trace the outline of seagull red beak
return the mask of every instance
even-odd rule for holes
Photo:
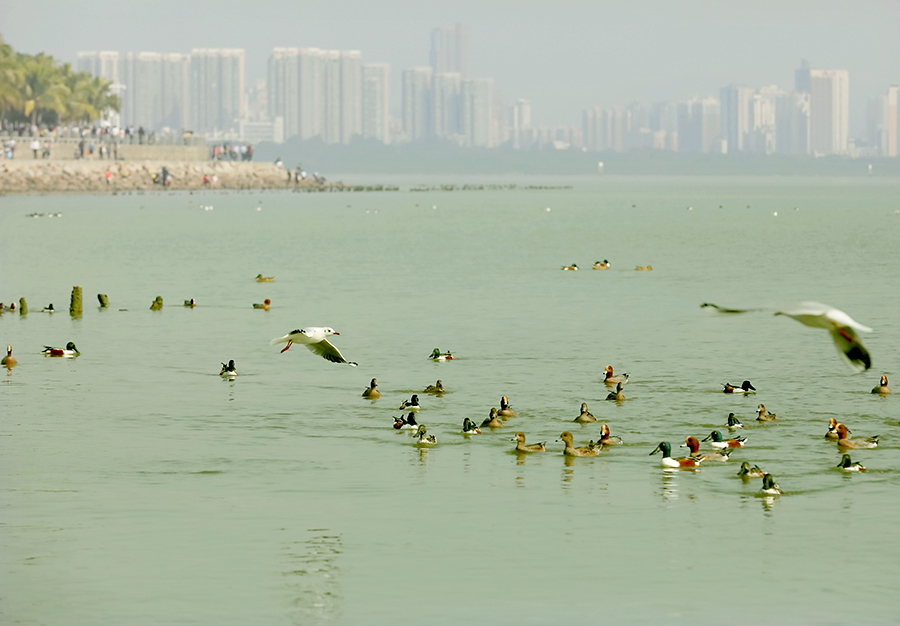
[[[333,334],[335,335],[339,335],[340,333],[339,334],[336,330]]]
[[[285,348],[280,351],[282,353],[290,348],[292,344],[292,341],[289,340]]]

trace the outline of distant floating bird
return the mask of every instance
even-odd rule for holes
[[[8,346],[7,351],[7,355],[0,360],[0,365],[10,368],[17,364],[17,360],[12,356],[12,350],[11,346]]]
[[[416,430],[418,426],[413,412],[410,412],[405,418],[403,415],[394,418],[393,428],[398,430],[403,429]]]
[[[329,327],[309,327],[304,329],[295,329],[287,335],[272,340],[269,345],[276,345],[282,343],[288,344],[281,351],[282,353],[289,349],[293,343],[305,345],[310,351],[332,362],[339,363],[346,363],[355,367],[357,363],[347,361],[341,354],[338,349],[329,342],[325,337],[340,334]]]
[[[435,348],[429,357],[431,359],[435,361],[442,361],[453,360],[454,358],[449,351],[442,353],[439,348]]]
[[[842,456],[841,462],[836,466],[843,471],[851,471],[864,472],[868,470],[860,463],[851,461],[850,455],[845,453]]]
[[[886,375],[882,375],[880,379],[879,385],[872,389],[871,393],[885,395],[892,394],[892,391],[888,387],[888,380]]]
[[[462,430],[463,434],[468,435],[481,434],[481,431],[477,425],[469,418],[465,418],[462,426]]]
[[[784,493],[780,488],[775,482],[771,474],[765,473],[763,477],[761,493],[768,495],[780,495]]]
[[[652,265],[649,265],[645,266],[636,266],[635,269],[637,271],[652,271]]]
[[[270,307],[271,303],[271,299],[265,299],[263,303],[254,303],[253,306],[254,309],[262,309],[268,311]]]
[[[425,425],[420,424],[417,431],[415,435],[418,437],[417,445],[434,445],[437,443],[435,435],[427,435],[427,431]]]
[[[578,269],[578,265],[574,263],[570,265],[565,265],[561,267],[562,270],[567,271],[577,271]]]
[[[413,394],[410,399],[405,401],[400,405],[399,409],[401,410],[416,411],[420,408],[417,395]]]
[[[757,466],[750,467],[750,463],[744,460],[737,475],[741,478],[746,480],[752,478],[759,478],[763,477],[765,473]]]
[[[373,378],[370,383],[370,386],[364,390],[361,397],[372,399],[376,399],[381,396],[381,392],[376,389],[377,379]]]
[[[724,383],[724,387],[723,392],[727,394],[737,393],[738,394],[742,394],[755,393],[756,389],[747,379],[741,385],[737,386],[732,385],[729,383]]]
[[[609,262],[606,258],[602,261],[597,261],[592,265],[592,269],[597,270],[603,270],[608,269],[611,267]]]
[[[256,278],[256,282],[274,282],[274,276],[269,277],[265,277],[261,274],[258,274]]]
[[[525,444],[526,439],[525,434],[521,432],[517,432],[512,440],[517,442],[515,452],[522,453],[541,452],[545,451],[545,446],[546,442],[543,442],[531,444]]]
[[[502,396],[500,402],[500,408],[496,414],[505,420],[510,417],[515,417],[516,413],[511,409],[508,398],[507,396]]]
[[[222,368],[219,375],[224,378],[234,379],[237,375],[235,364],[234,360],[230,360],[227,364],[222,363]]]
[[[590,457],[597,456],[600,454],[600,449],[593,446],[573,447],[573,436],[571,432],[567,431],[561,434],[559,439],[565,443],[564,456]]]
[[[442,382],[439,378],[434,385],[428,385],[423,391],[423,393],[428,393],[436,395],[441,395],[444,391]]]
[[[196,305],[196,301],[193,297],[189,300],[185,300],[184,302],[184,306],[187,307],[194,308]]]
[[[47,346],[42,351],[46,356],[57,357],[73,358],[79,355],[80,353],[73,342],[67,342],[65,349]]]

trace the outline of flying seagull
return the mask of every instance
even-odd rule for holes
[[[308,327],[303,329],[297,329],[282,337],[273,339],[269,345],[276,345],[282,343],[288,344],[281,351],[282,353],[290,348],[293,343],[305,345],[312,352],[332,362],[339,363],[346,363],[356,368],[357,363],[347,361],[341,354],[337,348],[325,338],[330,335],[340,335],[330,327]]]
[[[793,307],[775,312],[775,315],[782,315],[790,317],[807,326],[828,329],[835,346],[844,361],[857,371],[868,370],[871,366],[871,355],[862,343],[857,332],[872,332],[872,329],[857,322],[844,312],[828,305],[815,302],[803,302]],[[763,309],[733,309],[721,307],[710,303],[703,303],[700,307],[711,307],[722,313],[733,314],[765,310]]]

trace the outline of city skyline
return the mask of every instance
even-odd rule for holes
[[[89,0],[78,8],[62,2],[44,2],[36,6],[7,3],[1,8],[4,37],[17,49],[32,53],[43,51],[73,63],[79,50],[153,51],[186,53],[193,48],[242,48],[246,50],[248,86],[265,77],[272,48],[294,46],[361,50],[365,60],[388,64],[392,68],[390,93],[401,94],[403,69],[430,65],[433,30],[461,22],[467,24],[467,75],[492,78],[509,103],[523,97],[531,103],[533,125],[579,124],[584,108],[624,106],[631,102],[681,101],[717,95],[723,85],[739,84],[757,88],[773,84],[784,90],[792,89],[794,69],[801,58],[808,58],[814,67],[845,69],[851,76],[849,133],[854,137],[865,136],[868,100],[900,81],[900,62],[896,34],[900,24],[900,3],[794,2],[787,7],[765,0],[750,9],[734,9],[703,1],[664,3],[641,1],[630,4],[573,2],[561,7],[541,6],[524,10],[509,2],[482,3],[460,2],[445,8],[425,8],[406,1],[359,5],[343,2],[271,3],[252,11],[243,5],[226,5],[203,0],[186,7],[163,0],[151,10],[98,0]],[[390,116],[400,118],[400,98],[392,96]]]

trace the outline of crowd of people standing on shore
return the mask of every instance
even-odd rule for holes
[[[209,154],[208,160],[212,161],[252,161],[254,149],[252,145],[248,144],[224,143],[220,144],[212,144],[208,146]]]

